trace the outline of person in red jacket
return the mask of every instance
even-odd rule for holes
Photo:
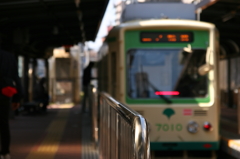
[[[20,103],[20,99],[22,98],[22,92],[20,79],[18,75],[18,68],[16,60],[12,54],[2,50],[0,50],[0,102],[0,135],[1,149],[0,153],[1,159],[10,159],[10,134],[9,121],[10,107],[14,110],[15,110],[19,107]],[[9,86],[7,82],[15,84],[14,85],[14,87]]]

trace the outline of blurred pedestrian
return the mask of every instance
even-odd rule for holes
[[[46,112],[48,104],[49,104],[49,95],[47,91],[46,92],[45,83],[46,79],[44,77],[39,80],[34,88],[33,96],[33,100],[36,102],[40,103],[42,106],[42,111],[45,112]]]
[[[2,50],[0,50],[0,133],[1,149],[0,153],[1,159],[10,159],[10,136],[9,119],[10,109],[17,110],[20,104],[20,100],[22,96],[22,91],[21,86],[20,79],[18,75],[18,68],[16,60],[12,54]]]
[[[83,113],[86,112],[86,111],[87,100],[89,96],[88,92],[89,93],[88,91],[92,77],[91,73],[92,69],[92,68],[94,64],[93,62],[90,62],[88,66],[84,69],[82,82],[84,94],[82,102],[82,111]]]

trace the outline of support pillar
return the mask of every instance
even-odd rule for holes
[[[228,91],[228,107],[231,108],[233,107],[233,94],[231,90],[231,59],[229,56],[227,59],[227,60],[228,75],[227,76],[227,85],[228,89],[227,87]]]
[[[24,98],[24,102],[28,102],[29,100],[29,94],[28,89],[29,91],[29,77],[28,73],[29,69],[29,57],[25,56],[24,58],[24,62],[23,75],[23,88]]]
[[[44,61],[45,65],[45,70],[46,72],[45,71],[46,83],[46,90],[49,94],[49,64],[48,59],[45,59],[45,63]]]

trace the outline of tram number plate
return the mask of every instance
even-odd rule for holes
[[[158,131],[182,131],[183,127],[182,124],[156,124],[157,130]]]

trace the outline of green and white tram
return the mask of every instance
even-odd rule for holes
[[[214,158],[214,153],[219,147],[219,103],[218,76],[218,60],[219,40],[218,33],[214,25],[209,23],[191,20],[181,20],[162,19],[158,20],[149,20],[133,21],[121,24],[113,28],[107,37],[106,42],[108,47],[107,51],[103,53],[98,65],[99,69],[99,89],[109,93],[116,99],[122,103],[127,105],[141,114],[146,118],[150,126],[150,143],[151,151],[162,151],[165,153],[170,151],[171,154],[179,154],[185,156],[190,156],[196,151],[207,152],[205,153]],[[176,151],[178,153],[171,153],[172,151]]]

